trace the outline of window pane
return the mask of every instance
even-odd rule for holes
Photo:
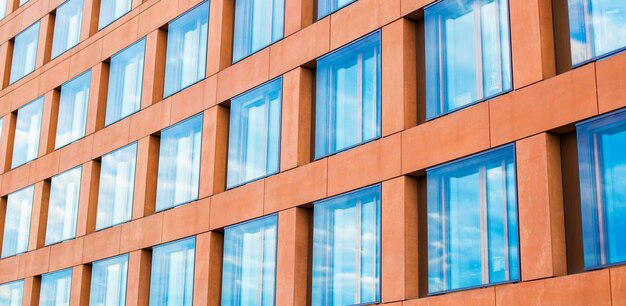
[[[127,13],[131,10],[132,2],[131,0],[101,0],[100,5],[100,14],[98,24],[98,31],[110,24],[114,21],[118,19]]]
[[[27,3],[29,1],[27,0],[19,0],[19,7],[20,7]]]
[[[508,7],[508,0],[444,0],[427,7],[425,11],[426,71],[427,118],[430,119],[455,110],[483,99],[498,95],[512,89]]]
[[[0,2],[0,20],[4,19],[4,18],[6,15],[6,9],[7,1],[3,0],[1,1]]]
[[[381,70],[380,41],[380,31],[378,31],[317,60],[317,68],[315,158],[317,159],[368,141],[380,137]]]
[[[24,164],[37,158],[39,147],[44,98],[41,97],[18,109],[13,151],[12,168],[15,168]]]
[[[79,43],[80,39],[81,26],[83,9],[83,0],[69,0],[56,9],[56,14],[54,20],[54,30],[51,57],[53,59]]]
[[[91,70],[62,85],[61,89],[58,116],[58,121],[55,145],[55,150],[83,137],[85,134],[89,94],[91,77]]]
[[[626,47],[626,3],[622,0],[568,0],[570,33],[570,40],[572,55],[572,64],[576,65],[599,56],[601,56]]]
[[[125,222],[131,219],[133,202],[136,160],[137,147],[137,143],[133,143],[129,145],[103,156],[101,160],[101,170],[99,186],[97,218],[96,225],[96,230],[98,230]]]
[[[126,305],[126,290],[128,263],[128,254],[119,256],[95,262],[92,265],[91,273],[90,306],[122,306]]]
[[[435,293],[519,280],[519,262],[515,163],[514,146],[511,145],[427,170],[428,248],[428,275],[429,293]]]
[[[22,280],[12,282],[0,285],[0,305],[9,306],[22,306],[23,293],[24,287],[24,281]]]
[[[152,257],[152,265],[150,287],[150,299],[149,304],[152,306],[191,306],[193,298],[194,263],[195,253],[195,238],[188,238],[153,248]]]
[[[236,62],[282,38],[283,37],[284,17],[284,0],[236,0],[236,6],[234,38],[233,62]]]
[[[324,17],[345,6],[357,0],[318,0],[317,4],[318,6],[318,19],[322,19]]]
[[[248,305],[273,306],[275,301],[275,281],[277,237],[277,215],[266,217],[226,228],[224,232],[224,247],[222,299],[222,306],[244,306]]]
[[[207,44],[208,32],[208,23],[209,9],[208,2],[204,2],[173,21],[169,23],[168,30],[164,90],[164,97],[167,97],[196,82],[204,78],[206,71]]]
[[[11,66],[10,81],[11,84],[17,81],[25,76],[35,70],[38,44],[40,22],[37,22],[16,36],[14,42]]]
[[[106,111],[105,125],[109,125],[140,110],[141,100],[143,75],[144,65],[145,39],[142,39],[111,57],[109,69],[109,80]]]
[[[70,300],[70,295],[72,276],[72,268],[42,275],[41,280],[39,306],[69,306]]]
[[[380,186],[376,185],[315,203],[314,208],[313,257],[313,269],[312,305],[349,305],[375,303],[379,301],[380,275]]]
[[[51,182],[47,226],[45,244],[48,245],[73,238],[76,236],[76,229],[82,167],[82,165],[55,176],[51,178]]]
[[[200,114],[175,125],[162,131],[161,136],[159,159],[158,178],[156,205],[157,211],[165,209],[197,199],[199,187],[200,160],[202,136],[202,127],[203,115]]]
[[[31,216],[34,192],[34,186],[33,185],[8,195],[4,228],[4,234],[2,246],[2,258],[8,257],[14,255],[27,251],[30,232]]]
[[[619,263],[626,262],[626,246],[623,242],[623,235],[626,231],[626,155],[626,111],[619,111],[606,116],[591,120],[578,125],[579,168],[580,172],[582,228],[585,268],[592,268]]]
[[[281,122],[282,78],[278,78],[231,100],[231,111],[230,116],[227,184],[228,188],[234,187],[253,180],[279,172]]]

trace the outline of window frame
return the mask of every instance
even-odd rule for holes
[[[101,23],[102,20],[103,4],[105,0],[101,0],[100,2],[98,16],[98,21],[97,30],[98,32],[104,29],[115,22],[116,21],[120,19],[129,13],[133,9],[132,6],[132,0],[124,0],[130,3],[129,8],[126,12],[117,17],[113,14],[112,16],[114,16],[108,23],[104,24]]]
[[[16,289],[18,286],[22,288],[19,288],[22,294],[19,298],[20,303],[18,304],[22,306],[24,294],[24,283],[25,283],[24,279],[19,279],[0,284],[0,288],[2,288],[6,286],[10,290]],[[9,303],[11,300],[11,296],[9,296]],[[2,302],[2,298],[0,296],[0,303]]]
[[[41,22],[38,20],[31,25],[14,36],[12,40],[13,44],[13,51],[11,55],[11,63],[9,75],[9,85],[15,84],[37,70],[37,62],[39,43],[39,39],[41,30],[40,28]],[[34,42],[35,44],[35,54],[33,68],[30,72],[25,72],[26,71],[25,67],[20,70],[24,71],[23,75],[20,76],[15,79],[13,77],[14,66],[16,62],[15,54],[17,53],[15,47],[15,46],[20,35],[24,34],[33,29],[36,28],[36,33]]]
[[[23,105],[17,109],[17,114],[16,119],[14,139],[12,151],[11,169],[15,169],[19,167],[27,164],[39,158],[39,151],[41,143],[41,131],[43,127],[43,115],[45,107],[45,100],[43,96],[41,96]],[[18,127],[20,116],[20,111],[28,107],[39,107],[38,111],[40,116],[39,121],[37,134],[38,134],[36,143],[32,145],[37,147],[32,148],[36,152],[34,158],[28,158],[27,152],[16,152],[16,143],[17,143],[16,139],[22,139],[17,137]],[[20,154],[24,154],[26,156],[23,161],[15,162],[16,156],[20,156]],[[28,151],[30,143],[26,142],[26,150]],[[39,106],[35,105],[39,103]]]
[[[316,16],[316,20],[314,21],[318,21],[323,19],[328,16],[329,16],[338,11],[358,1],[356,0],[351,0],[351,1],[345,4],[338,6],[335,8],[327,11],[322,14],[320,14],[320,7],[319,2],[316,6],[316,13],[315,11]],[[335,1],[333,0],[317,0],[320,1]]]
[[[80,44],[81,40],[81,36],[83,17],[85,5],[84,0],[66,0],[54,9],[54,24],[53,28],[52,41],[50,49],[50,61],[54,60],[73,48]],[[55,46],[59,43],[57,39],[57,25],[59,24],[57,16],[59,15],[58,12],[59,9],[63,9],[66,5],[69,6],[75,3],[71,3],[72,1],[76,1],[80,2],[80,8],[79,21],[77,33],[77,40],[74,44],[70,46],[67,45],[65,49],[60,49],[63,51],[58,51],[59,53],[55,54]],[[68,34],[71,29],[67,29]]]
[[[60,145],[58,144],[59,134],[59,129],[62,120],[57,120],[57,125],[55,135],[55,140],[54,145],[56,150],[60,149],[69,145],[86,137],[86,130],[88,118],[89,108],[89,96],[91,92],[91,84],[92,76],[91,74],[92,70],[90,69],[64,83],[60,86],[59,95],[59,102],[57,118],[60,119],[63,111],[62,107],[63,97],[63,90],[64,86],[68,85],[74,81],[76,81],[85,76],[89,73],[88,80],[87,89],[87,93],[85,98],[84,119],[84,127],[82,132],[82,136],[78,137],[74,139],[69,138],[69,141],[65,143]],[[72,109],[74,110],[76,103],[75,99],[72,97]]]
[[[235,6],[233,22],[233,37],[232,60],[232,64],[235,64],[255,54],[284,39],[285,35],[285,26],[286,0],[281,0],[278,2],[282,3],[282,27],[280,37],[273,38],[272,36],[274,28],[274,6],[270,7],[272,8],[271,15],[272,17],[270,21],[271,24],[270,29],[270,41],[257,49],[251,47],[249,51],[245,50],[240,57],[236,57],[237,43],[237,27],[238,21],[249,24],[250,15],[254,10],[255,8],[245,7],[248,14],[241,14],[244,15],[243,21],[238,19],[237,8],[238,1],[247,1],[248,5],[252,0],[235,0]],[[245,38],[252,39],[252,34],[248,31],[242,30],[248,34],[250,34]],[[242,43],[244,47],[248,42],[242,39]],[[251,24],[248,30],[254,27]]]
[[[52,306],[57,306],[55,302],[52,305],[44,304],[42,299],[45,297],[44,292],[45,292],[44,288],[45,282],[48,278],[52,278],[50,281],[56,282],[61,279],[63,279],[69,275],[69,282],[67,290],[68,303],[71,303],[72,299],[71,298],[71,289],[73,281],[73,268],[67,268],[59,270],[46,273],[41,276],[40,290],[39,299],[39,305]],[[57,289],[54,296],[56,297],[56,293],[58,293]],[[56,289],[56,284],[54,284],[54,285]]]
[[[155,275],[154,271],[155,267],[155,254],[159,250],[163,248],[167,248],[179,244],[183,247],[188,247],[184,244],[190,243],[189,244],[193,243],[193,267],[191,276],[192,280],[189,284],[185,282],[184,286],[190,285],[191,296],[188,298],[192,299],[189,302],[191,306],[193,303],[193,297],[195,290],[195,269],[197,261],[196,255],[197,249],[197,240],[195,236],[189,236],[191,237],[184,238],[161,244],[152,247],[152,255],[149,290],[149,304],[153,306],[153,290],[155,290],[153,282],[153,278]],[[184,291],[188,288],[183,287],[183,296],[186,295]],[[187,258],[185,258],[185,265],[187,265]],[[184,250],[187,251],[192,248],[190,248]],[[167,254],[171,252],[166,252]],[[158,289],[163,289],[159,287]],[[155,305],[159,304],[154,303]],[[169,265],[169,258],[168,263]]]
[[[120,295],[124,300],[124,304],[117,306],[125,306],[126,298],[128,295],[128,270],[130,258],[130,253],[124,253],[122,254],[98,260],[91,263],[91,271],[89,291],[89,305],[92,305],[92,300],[95,295],[93,294],[95,285],[94,278],[94,271],[97,271],[96,268],[97,265],[101,265],[107,263],[112,263],[103,267],[107,267],[115,264],[119,264],[125,261],[126,270],[122,273],[126,276],[119,279],[123,282],[123,287],[121,287],[124,291],[123,297]]]
[[[44,246],[49,246],[67,241],[76,238],[77,227],[78,221],[78,216],[80,200],[80,194],[82,178],[82,172],[83,168],[81,164],[56,175],[50,178],[50,187],[48,205],[48,215],[46,225],[46,231],[44,241]],[[68,237],[61,237],[64,235],[60,235],[61,239],[52,241],[48,241],[49,233],[53,230],[50,228],[52,215],[50,212],[50,209],[52,204],[52,200],[54,183],[54,179],[64,175],[69,175],[76,170],[80,170],[78,177],[77,188],[78,186],[76,201],[74,209],[75,210],[73,220],[74,220],[73,229],[73,234]],[[64,220],[60,223],[64,223],[68,220]],[[64,189],[68,186],[63,186]],[[64,215],[65,219],[68,217]],[[64,202],[68,202],[66,199]]]

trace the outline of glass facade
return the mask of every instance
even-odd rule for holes
[[[191,306],[193,302],[193,292],[195,249],[195,238],[193,237],[154,247],[152,254],[152,265],[150,285],[150,291],[149,306],[168,306],[172,305],[183,306]]]
[[[58,113],[58,119],[55,144],[55,149],[62,147],[85,136],[89,95],[91,78],[91,70],[82,74],[61,86],[60,99]]]
[[[100,10],[98,22],[98,30],[102,29],[121,17],[130,11],[132,7],[132,0],[100,0]]]
[[[626,246],[622,240],[626,231],[626,154],[626,111],[622,110],[584,122],[577,126],[581,201],[582,231],[584,258],[584,267],[589,269],[626,262]]]
[[[471,104],[503,93],[512,89],[511,51],[510,46],[508,0],[441,0],[424,9],[426,72],[426,118],[431,119]]]
[[[39,306],[69,306],[71,293],[72,269],[68,269],[42,275],[41,280]]]
[[[571,56],[572,64],[576,66],[594,58],[609,54],[621,49],[626,48],[626,3],[622,0],[568,0],[569,19]]]
[[[373,304],[380,301],[380,248],[381,226],[380,214],[381,198],[381,190],[380,185],[376,185],[314,203],[312,282],[312,305],[350,305]]]
[[[109,125],[138,111],[141,105],[142,89],[145,49],[145,38],[137,42],[116,54],[111,57],[109,69],[109,79],[106,112],[105,125]]]
[[[284,10],[285,0],[236,0],[235,16],[234,35],[233,62],[236,62],[265,47],[283,38],[284,20]]]
[[[34,193],[34,186],[31,186],[9,194],[7,199],[3,238],[2,243],[2,258],[12,256],[27,251],[30,234],[31,217]]]
[[[335,153],[380,137],[381,131],[381,32],[377,31],[317,60],[316,104],[315,125],[315,155],[316,159]]]
[[[13,147],[12,164],[12,168],[15,168],[24,164],[37,158],[39,149],[40,138],[44,101],[43,97],[41,97],[18,109],[17,114],[17,121],[15,131],[15,135]]]
[[[282,84],[282,78],[278,78],[270,82],[232,99],[231,103],[227,175],[227,187],[231,188],[262,177],[279,172],[280,154]]]
[[[224,230],[224,246],[222,290],[222,306],[245,306],[249,305],[270,306],[275,305],[275,288],[277,241],[277,214],[229,227]]]
[[[199,114],[175,125],[163,130],[161,136],[159,158],[157,191],[156,204],[156,210],[159,211],[192,201],[198,198],[199,187],[200,159],[202,140],[202,131],[203,115]]]
[[[128,254],[118,256],[94,262],[91,269],[91,280],[89,302],[90,306],[126,306],[126,289],[128,269]]]
[[[205,78],[206,72],[209,7],[208,2],[204,2],[172,21],[168,25],[168,31],[165,72],[164,89],[164,97],[167,97]]]
[[[38,21],[25,30],[18,34],[14,39],[13,51],[11,65],[10,79],[9,83],[12,84],[34,71],[36,63],[38,44],[40,23]]]
[[[102,156],[101,161],[97,216],[96,221],[96,230],[98,230],[116,225],[130,220],[132,216],[137,148],[136,142]]]
[[[511,145],[427,170],[428,284],[430,294],[520,280],[519,258],[519,246],[515,158],[515,147]]]
[[[318,19],[322,19],[324,17],[331,14],[332,13],[343,7],[348,5],[356,1],[357,0],[318,0],[317,3],[318,12],[317,13]]]
[[[83,0],[68,0],[57,8],[54,20],[54,30],[51,57],[53,59],[70,49],[79,43],[80,39],[83,9]]]
[[[48,245],[74,238],[76,234],[80,188],[82,170],[82,166],[79,166],[51,178],[47,226],[45,240],[45,244]]]
[[[24,280],[14,281],[9,283],[5,283],[0,285],[0,305],[7,306],[22,306],[23,295],[24,287]]]

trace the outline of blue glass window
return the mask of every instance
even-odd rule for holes
[[[342,305],[373,304],[380,301],[380,196],[380,185],[376,185],[315,203],[314,208],[312,305]]]
[[[285,0],[236,0],[236,7],[234,33],[234,39],[233,62],[236,62],[282,38],[283,38],[284,20],[284,8]]]
[[[0,305],[9,306],[22,306],[23,293],[24,289],[24,281],[22,280],[12,282],[3,284],[0,285]]]
[[[35,70],[37,54],[40,24],[39,21],[20,33],[15,37],[14,42],[11,66],[10,79],[10,84],[12,84]]]
[[[231,114],[229,136],[227,187],[231,188],[262,177],[279,172],[281,121],[282,78],[278,78],[231,100]]]
[[[96,221],[96,230],[98,230],[116,225],[131,220],[132,214],[137,147],[136,142],[102,156],[101,161],[101,169],[99,187],[97,216]]]
[[[4,19],[5,16],[6,18],[6,11],[7,1],[2,0],[1,2],[0,0],[0,20]]]
[[[150,306],[167,306],[171,305],[184,306],[191,306],[193,302],[194,262],[195,258],[195,239],[193,237],[154,247],[152,254],[152,264],[150,286],[150,297],[149,302]]]
[[[331,14],[332,13],[349,4],[356,1],[357,0],[318,0],[317,2],[318,10],[317,15],[318,13],[318,19],[322,19],[324,17]]]
[[[585,268],[589,269],[613,264],[626,262],[626,245],[623,240],[626,229],[626,154],[626,111],[622,110],[597,118],[582,123],[577,126],[581,199],[582,232]]]
[[[428,278],[429,294],[438,293],[519,280],[519,248],[515,159],[515,147],[510,145],[504,147],[427,170]]]
[[[83,0],[68,0],[57,8],[54,20],[54,28],[51,58],[53,59],[78,44],[80,40],[81,27],[83,10]]]
[[[622,0],[568,0],[569,16],[571,54],[572,64],[576,66],[594,58],[613,53],[626,47],[626,3]]]
[[[168,26],[168,31],[165,74],[164,87],[164,97],[167,97],[201,80],[205,77],[206,71],[209,7],[208,2],[203,2],[183,15],[170,22]]]
[[[39,306],[69,306],[70,298],[72,275],[72,268],[42,275],[41,280]]]
[[[381,131],[381,57],[380,53],[381,35],[378,31],[317,60],[317,65],[315,147],[315,159],[335,153],[380,137]]]
[[[94,262],[91,271],[90,306],[126,306],[126,288],[128,268],[128,254],[118,256]]]
[[[98,30],[102,29],[121,17],[130,11],[132,7],[132,0],[100,0],[100,8],[98,24]]]
[[[77,167],[52,177],[51,182],[47,226],[45,244],[48,245],[76,237],[76,231],[82,167]]]
[[[430,119],[482,100],[496,96],[512,89],[508,0],[443,0],[424,9],[426,57],[426,117]]]
[[[39,148],[44,99],[41,97],[18,109],[17,114],[17,120],[14,138],[12,161],[12,168],[15,168],[24,164],[37,158]]]
[[[145,43],[145,38],[141,40],[112,56],[110,62],[105,125],[109,125],[138,111],[141,105],[142,87],[144,65]]]
[[[5,218],[4,233],[2,244],[2,258],[12,256],[27,251],[30,234],[31,217],[34,193],[34,187],[33,185],[15,192],[8,195]]]
[[[90,85],[91,77],[91,70],[88,71],[64,84],[61,88],[58,115],[58,121],[56,135],[55,150],[81,138],[85,135]]]
[[[172,207],[189,202],[198,198],[200,165],[200,160],[202,137],[202,127],[203,115],[200,114],[166,129],[161,132],[161,137],[159,158],[156,206],[157,211],[163,210]]]
[[[275,283],[277,240],[277,214],[229,227],[224,230],[224,250],[222,290],[222,306],[244,306],[248,305],[273,306],[275,302]]]

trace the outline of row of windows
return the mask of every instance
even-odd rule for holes
[[[428,292],[432,294],[516,281],[520,280],[520,270],[515,151],[515,145],[505,146],[426,170],[427,203]],[[381,186],[375,185],[313,203],[312,305],[353,305],[379,302],[380,296]],[[585,267],[589,269],[626,262],[626,249],[620,241],[621,235],[626,229],[626,179],[626,159],[622,154],[626,148],[626,109],[577,124],[580,165],[581,201]],[[278,215],[271,215],[225,228],[222,285],[222,305],[274,305]],[[153,247],[150,292],[150,305],[192,305],[195,246],[194,237]],[[128,255],[123,255],[92,263],[91,305],[124,305]],[[29,220],[32,189],[9,195],[4,246],[25,245],[25,241],[6,239],[27,236],[28,228],[14,227],[13,220]],[[40,305],[64,305],[68,302],[72,269],[42,275]],[[22,281],[0,285],[0,302],[5,305],[19,304],[22,296]],[[50,194],[75,196],[76,185],[68,184],[63,192],[53,191]],[[79,176],[71,171],[64,174],[68,181]],[[72,231],[66,226],[58,226],[60,234]]]

